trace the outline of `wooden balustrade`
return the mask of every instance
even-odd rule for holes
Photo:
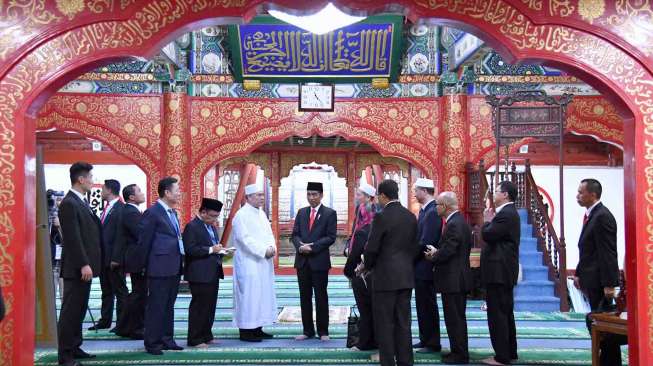
[[[555,293],[560,299],[560,311],[569,311],[569,305],[567,293],[566,272],[566,246],[564,240],[559,238],[549,216],[549,207],[544,201],[542,196],[539,192],[531,171],[529,159],[524,161],[525,171],[517,171],[517,165],[513,159],[510,165],[506,164],[507,170],[496,172],[487,172],[481,162],[476,170],[471,163],[467,163],[467,188],[468,218],[474,232],[474,247],[482,246],[482,241],[480,237],[480,228],[483,224],[483,211],[486,205],[484,198],[486,190],[492,193],[497,183],[508,180],[516,184],[518,191],[518,197],[515,203],[518,208],[528,209],[528,221],[533,227],[533,235],[537,238],[538,249],[544,253],[543,262],[549,269],[549,279],[555,283]]]

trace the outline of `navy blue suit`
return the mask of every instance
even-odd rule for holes
[[[420,210],[417,222],[417,236],[420,249],[418,256],[415,263],[415,298],[420,342],[423,347],[427,347],[437,350],[441,349],[439,322],[439,315],[437,301],[437,295],[433,281],[433,263],[425,258],[424,253],[427,245],[431,245],[439,249],[439,242],[442,230],[442,218],[437,215],[435,200],[433,200]]]
[[[146,306],[144,340],[145,347],[148,351],[172,348],[177,347],[174,338],[174,305],[177,296],[182,265],[182,256],[179,246],[179,239],[180,235],[176,230],[172,220],[161,204],[157,202],[144,212],[140,224],[139,246],[142,251],[147,279],[148,294]]]
[[[119,321],[127,299],[128,293],[124,269],[122,266],[124,255],[124,239],[122,229],[122,215],[125,205],[118,200],[113,205],[107,213],[102,224],[102,270],[100,274],[100,281],[102,294],[101,318],[96,325],[101,328],[110,326],[112,322],[114,306],[114,298],[116,302],[117,323]],[[122,265],[113,269],[109,266],[112,261]]]
[[[147,290],[145,277],[141,258],[139,254],[138,239],[140,234],[139,227],[142,214],[137,207],[130,204],[125,204],[122,211],[121,229],[124,256],[121,262],[125,274],[130,272],[131,286],[131,291],[127,297],[126,303],[116,325],[116,334],[120,336],[141,339],[144,329],[144,319]]]
[[[313,225],[309,230],[311,207],[306,207],[299,210],[296,216],[292,236],[292,241],[297,251],[295,259],[295,266],[297,270],[300,295],[300,302],[302,313],[303,333],[312,338],[315,334],[315,329],[313,324],[312,305],[312,293],[315,292],[317,331],[319,336],[328,336],[328,328],[329,316],[327,288],[328,284],[328,271],[331,267],[329,247],[335,242],[337,231],[337,216],[336,211],[323,205],[322,204],[316,213]],[[305,254],[299,253],[300,242],[307,243],[313,243],[311,253]]]
[[[207,226],[201,219],[197,217],[186,225],[183,234],[183,238],[185,250],[185,259],[184,276],[189,285],[192,297],[189,309],[189,315],[187,345],[194,346],[209,342],[214,339],[212,332],[212,327],[214,322],[219,286],[219,279],[224,278],[222,263],[222,255],[215,253],[208,254],[211,246],[219,242],[219,235],[213,226]],[[213,235],[213,239],[209,233],[209,229]]]

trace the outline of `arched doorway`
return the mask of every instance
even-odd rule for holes
[[[0,133],[2,137],[0,178],[4,200],[0,213],[4,218],[0,227],[3,254],[0,264],[0,274],[12,312],[2,327],[2,355],[9,355],[13,364],[30,364],[31,358],[33,311],[33,264],[24,253],[33,250],[34,236],[33,230],[34,168],[29,162],[34,156],[35,115],[49,95],[74,76],[103,62],[135,53],[149,54],[184,29],[212,18],[244,17],[248,19],[261,9],[261,3],[224,2],[217,4],[180,2],[163,6],[156,2],[113,2],[77,7],[60,7],[49,4],[35,14],[34,8],[9,4],[2,9],[2,17],[8,21],[2,37],[4,47],[0,54]],[[618,4],[599,2],[570,1],[564,4],[530,1],[480,2],[470,5],[442,0],[403,2],[404,10],[412,20],[436,18],[460,25],[516,60],[542,61],[569,70],[613,98],[625,116],[625,171],[629,184],[625,186],[626,201],[631,203],[626,212],[627,254],[629,280],[630,326],[630,364],[650,365],[653,354],[648,315],[651,304],[648,294],[651,255],[648,249],[650,242],[647,228],[653,225],[651,191],[650,167],[653,163],[646,152],[652,144],[648,126],[653,122],[653,109],[649,104],[653,93],[652,56],[649,39],[641,40],[642,29],[636,28],[638,17],[647,15],[624,1]],[[362,1],[344,4],[348,8],[370,13],[394,7],[390,2],[381,1],[373,4]],[[302,4],[302,10],[306,11],[320,7],[323,2]],[[279,6],[293,7],[290,2],[278,1]]]

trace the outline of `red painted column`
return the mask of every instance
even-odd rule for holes
[[[438,186],[444,191],[454,191],[458,197],[461,210],[464,210],[465,204],[464,200],[465,174],[465,164],[468,158],[467,153],[469,141],[467,110],[467,95],[456,94],[444,96],[443,106],[444,118],[442,129],[443,140],[441,140],[442,158],[442,181],[438,182]]]
[[[190,162],[191,152],[190,145],[191,141],[188,96],[184,93],[164,93],[163,102],[163,112],[161,138],[162,167],[161,177],[170,176],[178,178],[182,194],[182,198],[181,202],[177,208],[179,212],[180,222],[185,223],[190,219],[196,208],[191,207],[190,187],[194,184],[200,184],[200,182],[192,182]]]

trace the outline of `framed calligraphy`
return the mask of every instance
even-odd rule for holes
[[[314,34],[268,16],[257,16],[250,24],[229,26],[229,37],[232,57],[233,74],[237,82],[247,79],[258,79],[267,82],[279,82],[322,81],[371,82],[371,78],[388,78],[394,81],[398,79],[402,39],[403,17],[394,15],[371,16],[362,21],[333,31],[323,35]]]

